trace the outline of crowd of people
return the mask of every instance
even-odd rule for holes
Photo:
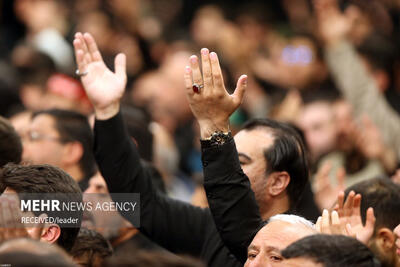
[[[396,0],[284,0],[280,1],[100,0],[15,0],[0,2],[0,266],[186,266],[383,266],[400,267],[400,78],[400,2]],[[26,209],[27,198],[34,195],[55,203],[119,202],[118,196],[139,196],[137,210],[115,210],[105,213],[88,210],[60,213],[54,210]],[[48,217],[77,218],[79,223],[71,225],[47,221]],[[25,224],[23,218],[37,218],[34,224]]]

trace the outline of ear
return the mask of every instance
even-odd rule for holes
[[[390,229],[386,228],[382,228],[378,230],[375,236],[376,243],[380,249],[381,248],[383,251],[387,252],[393,250],[394,245],[395,247],[395,242],[396,238],[395,235]]]
[[[58,224],[52,224],[42,229],[42,234],[41,232],[40,241],[41,241],[49,243],[56,243],[61,234],[61,230]]]
[[[63,161],[64,165],[73,165],[79,162],[83,155],[84,151],[83,147],[81,143],[76,141],[74,141],[66,144],[65,143],[64,150],[64,154]]]
[[[268,193],[272,196],[277,196],[286,190],[287,187],[290,181],[290,177],[289,174],[285,171],[281,171],[283,172],[274,172],[269,175],[267,179],[267,187]]]

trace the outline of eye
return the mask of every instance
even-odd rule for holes
[[[253,252],[249,252],[247,258],[250,260],[254,259],[255,257],[256,259],[257,253]]]
[[[275,262],[279,262],[283,260],[283,258],[281,256],[277,255],[272,255],[271,254],[270,259]]]

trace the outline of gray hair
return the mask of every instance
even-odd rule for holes
[[[315,224],[308,220],[302,217],[296,215],[288,214],[278,214],[269,218],[267,222],[268,223],[275,221],[283,221],[292,224],[299,224],[314,232],[316,232],[316,229]]]

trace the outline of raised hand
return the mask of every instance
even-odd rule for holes
[[[319,168],[315,177],[313,188],[314,188],[314,196],[316,203],[321,210],[331,208],[337,198],[339,192],[345,188],[345,180],[346,174],[344,168],[339,168],[336,173],[336,185],[332,184],[329,177],[329,174],[332,168],[331,162],[327,161]]]
[[[217,54],[213,52],[209,53],[208,48],[203,48],[201,51],[202,69],[201,73],[198,57],[194,55],[190,57],[190,66],[186,67],[184,76],[187,95],[190,106],[193,113],[199,123],[202,139],[210,137],[215,131],[227,132],[229,129],[229,116],[238,108],[242,101],[245,90],[247,86],[247,76],[243,75],[238,79],[237,86],[233,94],[230,95],[225,88]]]
[[[113,117],[119,110],[119,103],[125,89],[127,80],[126,71],[126,58],[124,54],[118,54],[115,59],[115,73],[108,69],[104,62],[93,37],[88,33],[83,34],[79,32],[75,34],[75,38],[73,42],[77,64],[81,79],[86,92],[94,107],[97,119],[103,120]]]
[[[339,216],[337,211],[332,211],[330,214],[328,210],[324,209],[322,215],[318,219],[316,223],[316,228],[318,232],[323,234],[342,235],[349,235],[349,233],[347,230],[346,225],[345,225],[340,221]]]
[[[360,212],[361,202],[361,195],[351,191],[348,195],[346,201],[344,201],[344,192],[340,192],[338,198],[338,203],[336,208],[340,217],[341,223],[346,225],[346,228],[349,234],[355,236],[361,243],[367,244],[370,239],[373,235],[375,222],[376,218],[375,219],[373,208],[368,208],[366,215],[366,221],[365,225],[363,225],[361,216]]]
[[[331,45],[345,37],[349,32],[351,28],[352,24],[352,18],[342,14],[338,6],[337,0],[313,0],[314,9],[316,14],[317,23],[317,27],[319,35],[326,44]]]

